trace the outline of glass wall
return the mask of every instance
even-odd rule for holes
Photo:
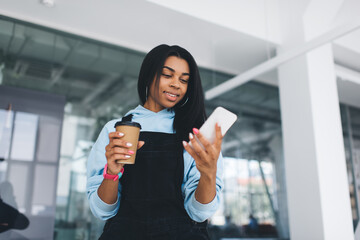
[[[347,165],[347,170],[348,176],[350,197],[352,210],[354,228],[355,230],[359,222],[360,212],[359,204],[360,194],[360,109],[342,104],[340,110],[341,108],[341,113],[343,133]]]
[[[286,197],[284,200],[284,193],[286,194],[283,166],[281,126],[278,88],[252,81],[240,87],[206,103],[209,113],[217,106],[222,106],[230,110],[238,115],[238,120],[224,138],[222,150],[225,160],[223,206],[211,220],[212,225],[210,229],[214,239],[229,237],[281,237],[285,240],[288,236],[287,217],[282,216],[287,216]],[[248,226],[251,215],[257,219],[259,227],[257,232],[251,232]],[[214,74],[220,78],[224,76],[224,80],[232,77],[218,73]]]
[[[0,239],[52,239],[54,232],[54,225],[56,206],[56,190],[58,177],[59,155],[61,132],[65,99],[61,96],[55,96],[23,89],[4,86],[0,86],[0,206]]]
[[[44,28],[4,17],[0,17],[0,65],[4,66],[1,85],[10,86],[65,96],[66,102],[63,120],[59,167],[56,194],[56,213],[54,239],[98,239],[105,222],[96,219],[90,212],[85,192],[86,180],[86,164],[88,154],[101,129],[107,121],[123,116],[126,112],[139,104],[136,88],[138,74],[144,53],[139,52]],[[285,182],[284,178],[280,113],[278,88],[252,81],[217,98],[205,103],[208,116],[216,106],[223,106],[238,115],[238,120],[230,130],[224,139],[222,151],[225,158],[224,189],[221,208],[210,220],[209,229],[213,239],[228,237],[250,237],[255,236],[288,238],[288,232]],[[233,75],[200,68],[204,89],[207,90],[231,77]],[[250,214],[258,220],[259,232],[251,232],[248,228]]]

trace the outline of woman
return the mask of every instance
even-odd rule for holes
[[[114,125],[119,119],[110,121],[105,125],[91,151],[88,162],[88,179],[87,192],[91,209],[94,215],[107,221],[101,239],[209,239],[206,228],[206,220],[213,215],[219,206],[219,196],[222,186],[222,159],[220,152],[222,139],[220,127],[216,126],[216,143],[210,144],[197,129],[205,122],[204,96],[197,64],[189,52],[178,46],[160,45],[151,50],[146,56],[140,69],[138,84],[138,92],[142,104],[126,114],[126,118],[130,119],[141,124],[141,129],[135,165],[124,165],[115,162],[120,159],[127,159],[133,152],[128,150],[128,144],[121,138],[125,135],[119,132],[115,132]],[[106,174],[114,176],[115,181],[103,177],[105,163],[107,167]],[[206,148],[205,151],[194,138],[194,133]],[[193,148],[186,142],[191,141]]]

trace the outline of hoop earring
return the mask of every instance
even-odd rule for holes
[[[146,87],[146,91],[145,102],[147,101],[148,95],[148,87]]]
[[[179,107],[182,107],[187,103],[189,98],[187,97],[186,101]]]

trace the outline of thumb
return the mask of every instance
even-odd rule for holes
[[[136,149],[139,149],[146,143],[143,141],[139,141],[138,144],[138,148]]]

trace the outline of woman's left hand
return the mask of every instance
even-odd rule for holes
[[[221,133],[221,127],[216,123],[215,129],[216,135],[214,144],[211,144],[199,131],[199,130],[194,128],[193,131],[196,136],[201,143],[205,147],[202,148],[195,138],[192,133],[189,134],[189,138],[192,145],[192,148],[187,142],[183,141],[184,148],[194,159],[196,163],[196,166],[202,176],[205,176],[213,178],[216,177],[217,165],[217,161],[219,157],[223,137]]]

